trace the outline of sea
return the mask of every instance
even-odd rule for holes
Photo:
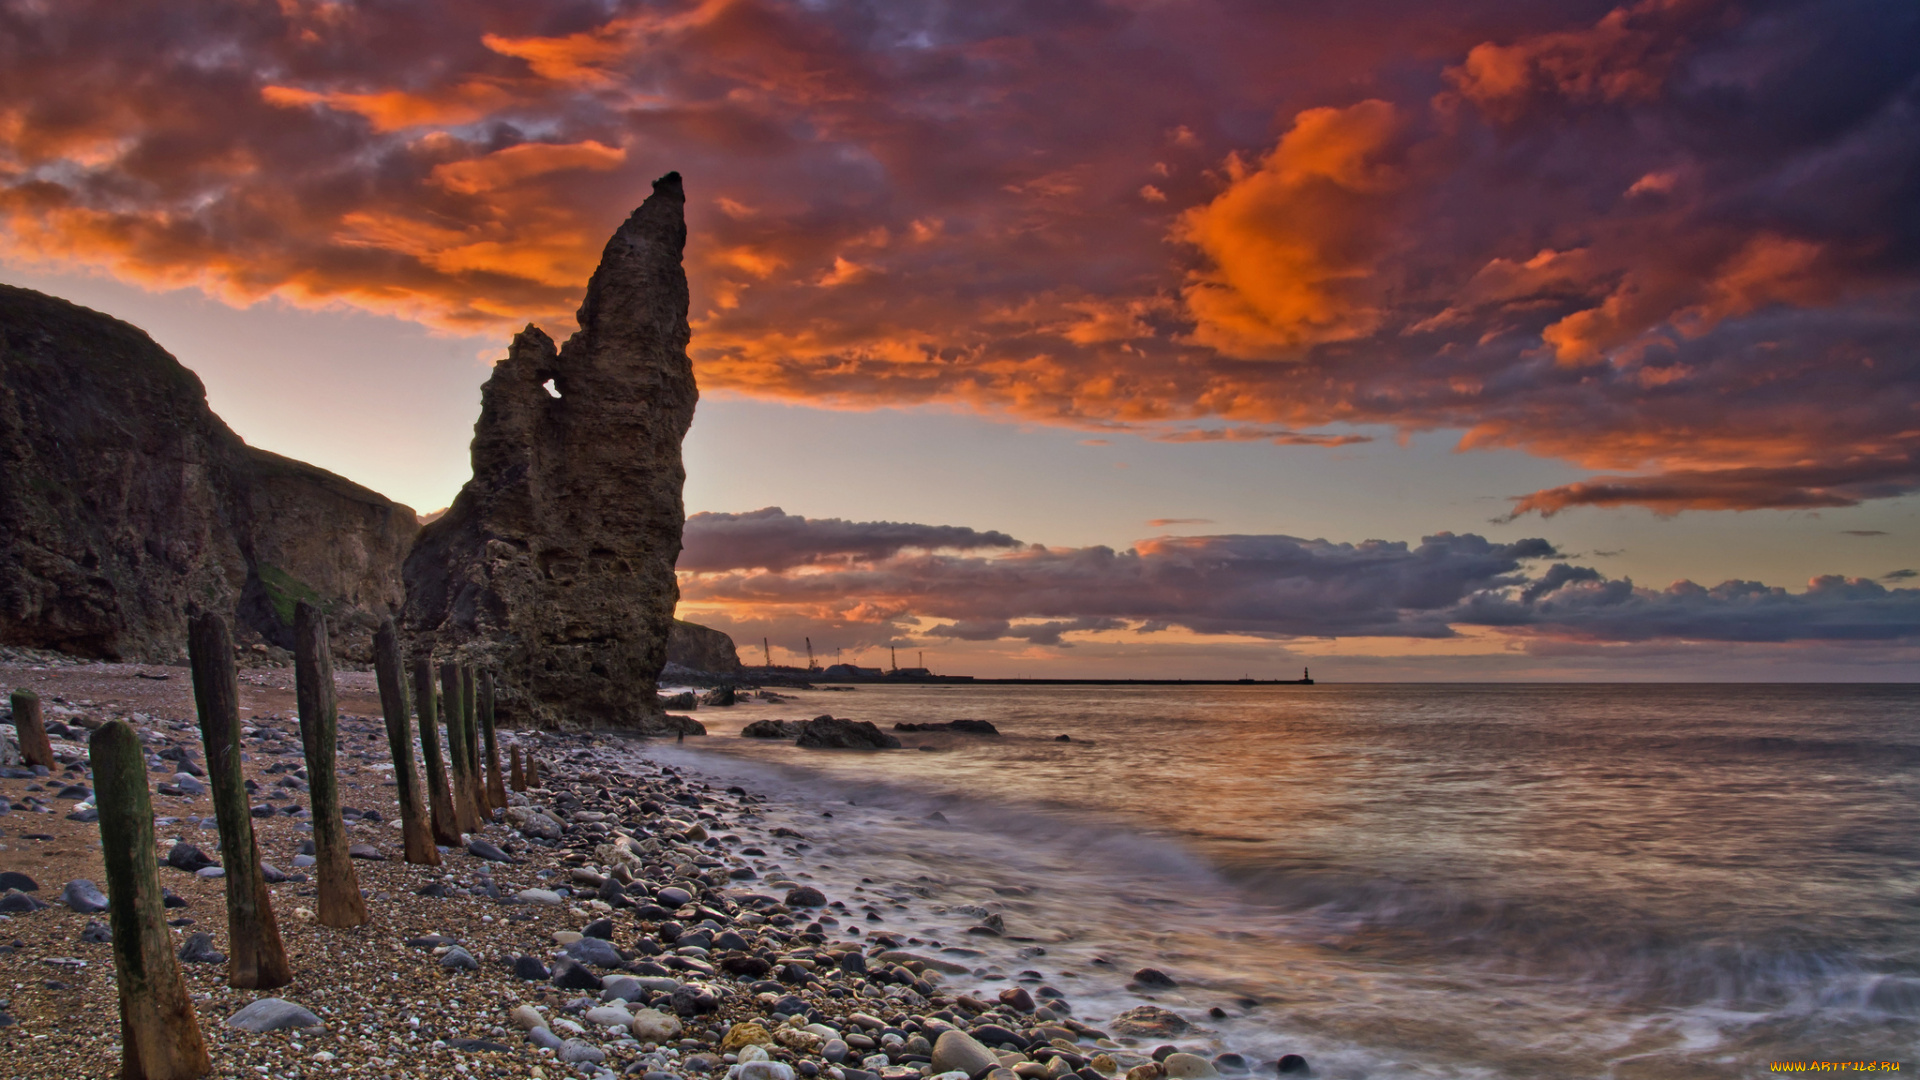
[[[812,879],[878,919],[862,923],[964,967],[946,985],[990,997],[1007,986],[1052,987],[1090,1024],[1142,1003],[1171,1009],[1197,1024],[1177,1045],[1266,1062],[1301,1053],[1317,1076],[1347,1078],[1690,1078],[1774,1076],[1774,1062],[1861,1062],[1920,1069],[1920,685],[1385,685],[1297,686],[882,686],[785,692],[787,701],[698,710],[710,734],[643,750],[691,777],[771,796],[768,813],[807,840],[762,868]],[[823,715],[892,724],[987,719],[1001,734],[902,734],[902,751],[813,751],[738,735],[750,720]],[[1171,976],[1173,988],[1134,983],[1143,967]],[[997,914],[1003,933],[975,932]]]

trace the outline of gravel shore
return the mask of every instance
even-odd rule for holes
[[[826,896],[807,871],[811,837],[768,819],[766,800],[740,786],[722,789],[645,757],[644,744],[612,734],[501,733],[543,761],[543,781],[435,869],[402,863],[390,761],[370,674],[341,672],[339,774],[350,839],[371,857],[354,860],[372,922],[347,931],[318,926],[301,846],[311,837],[290,669],[265,667],[242,670],[242,713],[261,855],[287,879],[269,886],[296,980],[268,994],[226,988],[224,962],[182,963],[218,1076],[603,1077],[874,1080],[992,1077],[996,1080],[1134,1080],[1304,1069],[1302,1061],[1256,1062],[1177,1050],[1205,1019],[1144,1004],[1090,1026],[1058,989],[1030,978],[983,1000],[944,984],[969,972],[920,940],[886,932],[880,893]],[[202,755],[184,668],[0,662],[0,690],[32,686],[68,737],[54,742],[62,767],[51,776],[0,778],[0,872],[26,875],[37,888],[6,897],[0,921],[0,1037],[11,1076],[61,1078],[118,1074],[120,1029],[102,917],[61,901],[70,881],[102,883],[97,830],[87,818],[86,729],[110,718],[128,718],[148,746],[164,885],[180,898],[174,929],[189,955],[227,952],[222,881],[167,864],[193,865],[181,843],[219,860],[209,798],[191,781]],[[1156,971],[1135,975],[1150,990]]]

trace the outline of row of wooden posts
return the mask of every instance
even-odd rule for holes
[[[182,1080],[206,1075],[212,1065],[177,962],[163,907],[144,748],[128,722],[114,719],[97,729],[88,741],[103,852],[122,1027],[123,1076],[131,1080]],[[413,661],[411,696],[402,676],[402,659],[396,630],[389,618],[375,634],[375,667],[400,802],[404,857],[408,863],[438,866],[440,845],[454,846],[509,803],[496,744],[493,673],[453,663],[434,664],[424,656]],[[266,990],[288,984],[293,976],[266,889],[241,764],[238,683],[229,628],[219,616],[205,613],[192,620],[188,639],[192,677],[224,868],[229,944],[228,983],[235,988]],[[337,707],[325,618],[304,601],[294,611],[296,694],[311,806],[319,923],[338,928],[360,926],[369,919],[350,856],[336,784]],[[37,696],[21,690],[12,699],[24,759],[51,769],[53,760]],[[511,747],[511,787],[523,791],[538,783],[538,764]],[[413,760],[410,712],[417,712],[427,790],[424,808]],[[445,759],[437,730],[442,721],[448,730]]]

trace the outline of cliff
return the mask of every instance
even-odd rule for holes
[[[471,448],[473,474],[445,515],[425,526],[405,564],[405,623],[414,651],[482,663],[496,669],[498,709],[503,721],[538,726],[609,726],[650,733],[698,729],[691,722],[664,716],[655,693],[678,593],[674,572],[684,522],[682,444],[698,396],[689,359],[688,290],[682,263],[685,200],[678,174],[668,174],[608,241],[578,313],[579,330],[561,348],[531,324],[517,336],[485,385]]]
[[[675,619],[672,624],[666,657],[667,662],[695,671],[717,674],[725,674],[739,671],[741,667],[734,641],[724,632],[697,624]]]
[[[332,615],[337,657],[363,661],[370,657],[370,628],[380,615],[397,610],[403,598],[399,565],[418,528],[412,510],[326,471],[246,446],[209,408],[201,381],[140,330],[115,318],[36,292],[0,285],[0,644],[54,649],[103,660],[170,661],[184,656],[187,617],[202,609],[232,616],[238,640],[291,647],[292,606],[299,598],[318,600]]]

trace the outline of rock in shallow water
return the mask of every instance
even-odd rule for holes
[[[1207,1059],[1194,1054],[1182,1052],[1175,1052],[1165,1057],[1162,1062],[1167,1076],[1179,1080],[1210,1080],[1219,1074]]]
[[[855,721],[823,715],[807,722],[796,742],[797,746],[807,748],[880,749],[899,749],[902,744],[898,738],[882,731],[870,721]]]
[[[1171,1011],[1154,1006],[1142,1006],[1127,1010],[1112,1019],[1107,1028],[1118,1034],[1144,1038],[1168,1038],[1184,1034],[1190,1027],[1187,1021]]]

